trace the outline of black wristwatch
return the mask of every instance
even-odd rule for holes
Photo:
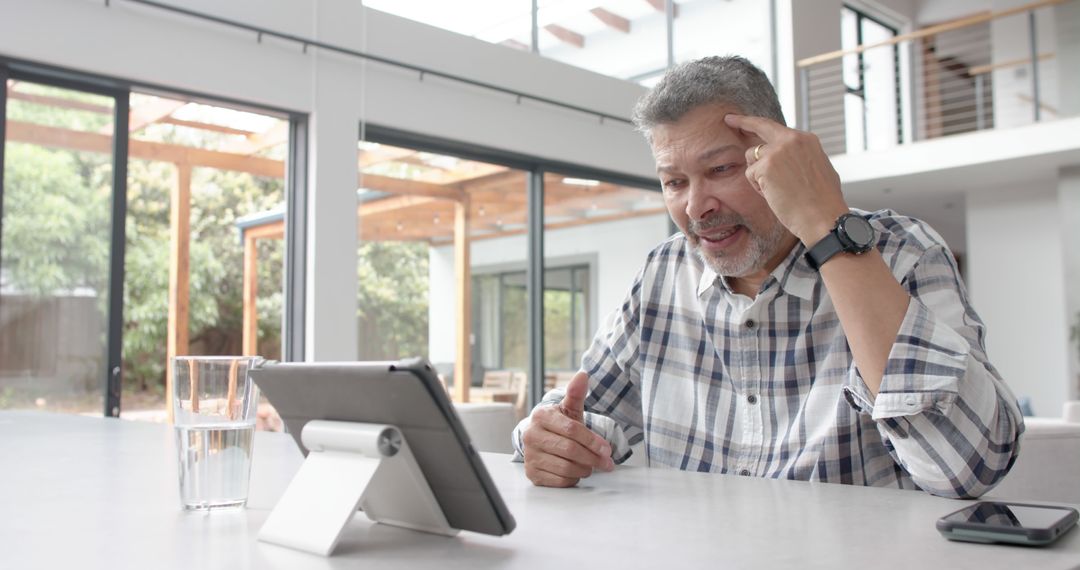
[[[867,220],[858,214],[846,213],[839,217],[833,230],[809,249],[805,255],[806,260],[813,269],[818,270],[827,261],[835,255],[841,252],[846,252],[858,255],[866,252],[873,246],[876,237],[873,229]]]

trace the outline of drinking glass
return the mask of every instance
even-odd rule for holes
[[[249,377],[248,371],[258,366],[263,360],[256,356],[178,356],[172,362],[174,374],[172,401],[178,454],[180,499],[183,509],[199,511],[243,507],[247,501],[253,439],[259,395],[258,389]]]

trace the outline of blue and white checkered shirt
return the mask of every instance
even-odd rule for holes
[[[983,324],[970,305],[955,262],[940,236],[923,222],[888,211],[856,212],[867,218],[878,233],[877,249],[912,299],[888,359],[878,395],[873,397],[860,377],[830,297],[819,275],[806,263],[799,243],[763,284],[755,299],[735,293],[693,252],[683,234],[677,234],[652,251],[623,303],[583,357],[583,368],[590,376],[585,423],[611,443],[618,464],[630,457],[630,446],[642,442],[647,464],[689,470],[923,490],[946,497],[975,497],[991,489],[1008,471],[1016,457],[1023,421],[1014,397],[985,355]],[[520,459],[526,418],[514,432],[513,441]],[[541,406],[559,402],[562,391],[547,393]]]

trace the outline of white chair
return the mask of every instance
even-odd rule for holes
[[[505,453],[512,453],[511,435],[517,423],[514,404],[501,402],[499,403],[454,403],[455,409],[471,439],[474,448],[478,451]]]
[[[1025,417],[1026,431],[1021,437],[1020,452],[1018,459],[1005,479],[988,494],[992,497],[1017,501],[1042,501],[1080,504],[1080,401],[1065,402],[1062,418]]]

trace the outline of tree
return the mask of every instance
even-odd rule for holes
[[[359,351],[361,359],[381,360],[428,354],[428,247],[426,243],[408,242],[365,242],[360,245],[358,257],[358,277],[359,285],[357,314],[360,340]]]

